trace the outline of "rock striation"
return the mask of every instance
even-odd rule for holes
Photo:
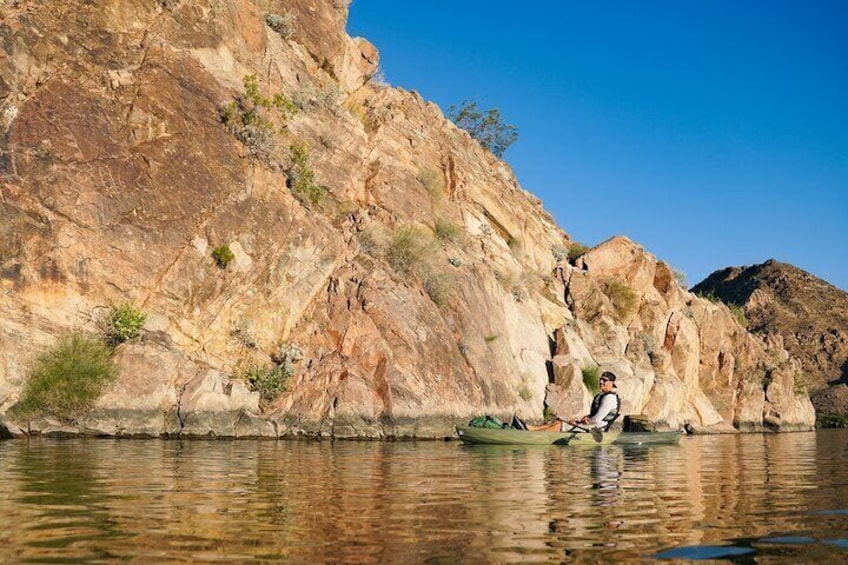
[[[564,415],[584,412],[590,396],[582,375],[594,367],[616,371],[625,414],[642,414],[660,427],[711,430],[811,429],[815,416],[808,396],[795,382],[801,366],[776,340],[758,338],[740,326],[728,308],[680,289],[670,268],[626,237],[615,237],[570,262],[566,252],[576,244],[520,185],[509,167],[448,121],[436,105],[375,79],[380,55],[369,42],[345,34],[348,2],[334,0],[157,2],[124,0],[41,2],[5,1],[0,22],[0,435],[81,433],[107,436],[418,438],[451,437],[453,423],[482,413],[540,419],[546,407]],[[97,331],[105,308],[129,301],[148,315],[143,335],[115,348],[120,377],[86,417],[72,421],[55,416],[23,420],[14,412],[32,360],[68,331]],[[291,348],[298,349],[285,393],[264,401],[244,377],[251,366],[277,367]],[[233,257],[223,264],[213,253],[225,245]]]
[[[744,267],[732,267],[716,271],[692,289],[696,292],[712,296],[743,309],[749,330],[765,339],[780,343],[801,363],[801,386],[809,389],[817,412],[828,423],[846,422],[848,416],[848,293],[796,267],[772,259],[761,264]]]

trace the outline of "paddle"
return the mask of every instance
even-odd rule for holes
[[[582,427],[577,424],[571,424],[572,428],[568,431],[580,430],[582,432],[589,432],[595,442],[600,443],[603,441],[603,433],[601,429],[597,427],[587,428]]]

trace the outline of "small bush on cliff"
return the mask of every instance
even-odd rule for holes
[[[626,318],[634,309],[637,305],[638,301],[638,297],[631,287],[615,279],[609,278],[604,283],[603,288],[604,292],[611,300],[616,317],[620,320]]]
[[[260,400],[264,406],[273,401],[281,394],[287,390],[291,372],[287,372],[283,366],[278,365],[271,367],[265,367],[258,365],[250,365],[237,376],[247,382],[252,390],[260,393]]]
[[[553,244],[551,247],[551,252],[555,261],[559,262],[564,260],[568,258],[568,249],[561,244]]]
[[[432,240],[427,231],[416,225],[408,224],[399,227],[393,232],[392,237],[386,252],[386,259],[395,270],[403,274],[412,275],[417,273],[433,250]]]
[[[224,244],[212,250],[212,256],[219,268],[224,269],[235,259],[235,257],[228,244]]]
[[[243,77],[244,92],[233,101],[220,109],[220,119],[247,149],[249,157],[271,164],[276,160],[277,151],[275,121],[285,123],[286,119],[297,111],[296,106],[280,92],[270,97],[261,94],[257,76],[254,74]]]
[[[588,246],[578,243],[574,243],[569,247],[568,252],[568,258],[570,262],[573,262],[583,255],[589,250]]]
[[[425,168],[418,174],[417,179],[423,186],[429,195],[433,204],[438,204],[443,200],[445,189],[445,181],[444,176],[441,171],[431,168]]]
[[[516,127],[505,123],[498,110],[494,108],[483,111],[478,108],[476,102],[465,100],[458,106],[450,106],[447,116],[460,128],[466,131],[486,149],[490,151],[498,158],[502,157],[504,153],[518,138],[518,131]]]
[[[689,286],[689,282],[688,277],[684,271],[680,269],[676,268],[672,268],[671,270],[674,277],[679,286],[684,290],[688,290]]]
[[[314,171],[309,164],[309,152],[307,143],[295,143],[290,146],[291,165],[288,170],[288,186],[295,198],[303,204],[317,205],[323,200],[327,193],[326,189],[316,184]]]
[[[61,420],[73,422],[88,413],[107,385],[115,380],[117,372],[110,356],[111,349],[99,339],[77,333],[60,338],[55,346],[37,359],[25,382],[20,402],[16,407],[16,411],[27,417],[39,415],[51,416]]]
[[[111,307],[107,325],[106,339],[109,344],[114,346],[137,337],[146,320],[146,315],[140,310],[136,308],[128,301],[117,306]]]
[[[460,226],[442,217],[437,217],[435,221],[435,233],[437,238],[444,243],[460,243],[463,239],[464,232]]]

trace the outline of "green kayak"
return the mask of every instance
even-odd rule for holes
[[[456,432],[460,439],[466,444],[515,445],[553,445],[574,446],[583,445],[587,446],[612,444],[617,445],[671,445],[678,444],[683,434],[682,432],[623,432],[615,431],[605,432],[601,442],[596,442],[590,433],[570,432],[529,431],[508,428],[504,429],[477,428],[466,425],[456,425]]]

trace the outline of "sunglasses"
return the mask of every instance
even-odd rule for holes
[[[610,380],[605,378],[601,378],[600,380],[599,378],[599,383],[603,383],[610,382]]]

